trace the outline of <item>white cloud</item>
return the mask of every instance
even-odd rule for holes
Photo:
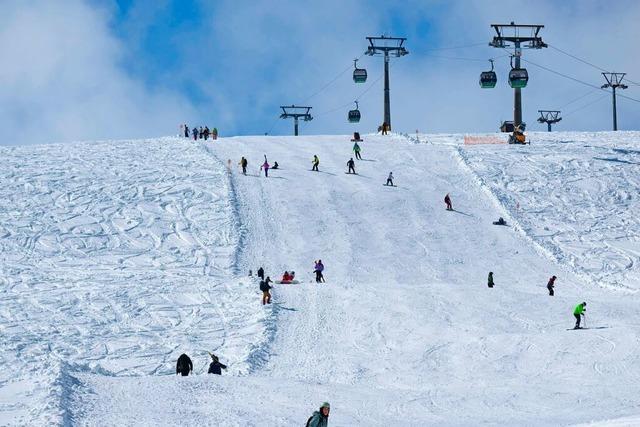
[[[137,137],[177,133],[179,123],[194,113],[187,99],[173,93],[145,87],[144,83],[128,76],[120,67],[126,47],[111,34],[108,25],[110,17],[109,10],[92,6],[81,0],[70,0],[63,2],[37,1],[5,1],[2,6],[3,12],[0,22],[0,54],[4,60],[0,70],[0,103],[3,111],[0,115],[0,144],[18,144],[90,139]]]

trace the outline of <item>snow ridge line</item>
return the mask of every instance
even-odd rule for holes
[[[245,249],[248,233],[248,229],[246,224],[250,221],[243,220],[243,212],[247,212],[249,208],[243,200],[239,197],[236,180],[230,168],[231,165],[225,166],[223,162],[214,152],[209,145],[203,144],[205,151],[219,162],[222,167],[227,167],[227,174],[228,198],[230,205],[233,218],[233,226],[238,236],[238,241],[232,257],[232,268],[235,275],[240,276],[245,275],[241,268],[241,260],[244,247]],[[265,333],[262,340],[253,345],[245,361],[248,366],[248,374],[251,374],[261,369],[268,362],[271,351],[272,344],[275,340],[275,336],[277,331],[277,321],[279,316],[280,308],[276,305],[271,305],[271,312],[265,319],[263,323]]]
[[[509,223],[524,239],[530,243],[537,252],[553,262],[565,271],[570,272],[581,279],[595,285],[595,282],[593,278],[581,272],[575,270],[562,263],[557,254],[561,252],[560,248],[555,247],[549,248],[543,245],[528,234],[520,222],[513,216],[511,211],[501,202],[499,196],[483,178],[476,173],[470,165],[467,158],[463,152],[463,148],[459,147],[455,147],[454,154],[458,162],[474,180],[478,184],[480,188],[490,199],[499,211],[505,216]]]

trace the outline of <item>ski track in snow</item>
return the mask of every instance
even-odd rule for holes
[[[251,370],[245,358],[260,341],[265,329],[265,313],[254,303],[257,299],[255,283],[235,276],[241,233],[231,204],[234,199],[226,171],[214,157],[204,155],[201,145],[170,139],[160,140],[2,148],[3,167],[0,173],[0,330],[4,344],[0,356],[2,366],[13,367],[0,373],[0,420],[18,424],[66,424],[65,387],[72,371],[89,371],[111,376],[172,375],[177,356],[184,351],[193,356],[195,373],[207,372],[208,351],[214,351],[230,365],[229,371],[238,374]]]
[[[636,262],[624,264],[608,245],[621,227],[582,227],[585,217],[610,222],[608,189],[635,188],[637,175],[614,168],[629,165],[635,133],[613,135],[601,133],[536,135],[532,147],[461,147],[461,135],[429,135],[423,140],[365,135],[362,161],[356,161],[358,176],[344,175],[352,143],[340,136],[226,138],[204,144],[178,139],[4,149],[11,167],[4,173],[1,205],[2,283],[0,328],[11,346],[0,353],[3,362],[19,364],[18,379],[0,376],[0,421],[33,418],[47,425],[302,425],[320,401],[332,401],[331,425],[569,425],[636,415],[639,378],[637,296],[587,284],[608,284],[615,289],[637,289]],[[624,161],[597,160],[598,192],[583,191],[581,210],[571,209],[575,188],[555,198],[554,185],[595,175],[591,151],[581,152],[575,141],[615,154]],[[224,376],[169,377],[177,357],[183,350],[193,357],[197,375],[206,372],[206,350],[214,350],[231,366]],[[272,306],[261,307],[255,280],[244,277],[262,265],[274,280],[285,270],[296,270],[301,285],[274,285]],[[588,325],[606,328],[571,332],[573,305],[588,300]],[[324,259],[327,284],[312,284],[313,260]],[[265,155],[282,166],[267,178],[256,172]],[[635,217],[620,206],[631,242],[638,230]],[[546,296],[546,279],[560,270],[556,298]],[[248,177],[238,173],[236,164],[243,155],[249,159]],[[450,191],[456,212],[445,212],[442,198]],[[548,174],[558,156],[571,157],[561,169]],[[312,154],[320,155],[320,173],[309,172]],[[380,188],[392,170],[399,188]],[[586,253],[598,254],[602,270],[590,266]],[[495,272],[496,288],[486,289],[487,271]],[[499,215],[508,219],[510,228],[490,225]],[[633,209],[636,194],[615,200]],[[52,221],[46,220],[51,199],[56,207]],[[633,244],[618,245],[633,257]],[[545,226],[554,231],[542,238],[539,232]]]

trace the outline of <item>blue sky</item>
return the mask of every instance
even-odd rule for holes
[[[321,2],[281,1],[67,0],[59,2],[7,0],[1,4],[0,54],[16,60],[0,73],[7,84],[0,88],[0,101],[5,113],[0,119],[3,144],[166,135],[176,133],[180,123],[217,125],[223,135],[248,134],[290,134],[292,123],[278,119],[279,105],[305,102],[313,107],[314,121],[300,125],[302,134],[371,132],[382,120],[382,58],[363,57],[359,64],[369,69],[369,82],[358,86],[351,81],[349,66],[367,47],[365,36],[383,34],[407,37],[408,56],[392,60],[391,77],[392,120],[395,130],[431,132],[494,132],[501,120],[512,118],[512,93],[505,80],[509,69],[507,57],[497,58],[498,86],[492,90],[481,90],[477,83],[479,73],[489,66],[487,59],[505,54],[486,45],[492,38],[491,22],[541,23],[546,26],[541,33],[546,42],[606,69],[629,72],[629,79],[640,83],[639,27],[640,3],[635,1],[608,2],[591,0],[489,1],[349,1],[327,0]],[[544,130],[536,121],[538,109],[561,109],[569,115],[556,127],[560,130],[609,130],[611,126],[611,100],[595,90],[529,64],[530,85],[523,90],[524,118],[532,130]],[[524,58],[597,86],[604,83],[599,71],[551,48],[526,52]],[[619,102],[619,128],[640,129],[640,103],[622,98]],[[363,120],[358,126],[346,122],[347,109],[359,97]],[[623,94],[640,100],[640,86],[632,85]],[[335,82],[318,93],[319,89],[335,78]],[[32,57],[41,58],[40,65],[33,64]],[[37,26],[24,25],[31,21],[43,23]],[[467,45],[462,49],[436,49]]]

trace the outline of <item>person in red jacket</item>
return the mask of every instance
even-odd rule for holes
[[[446,209],[449,210],[453,210],[451,200],[449,194],[447,193],[444,199],[444,201],[446,205]]]

